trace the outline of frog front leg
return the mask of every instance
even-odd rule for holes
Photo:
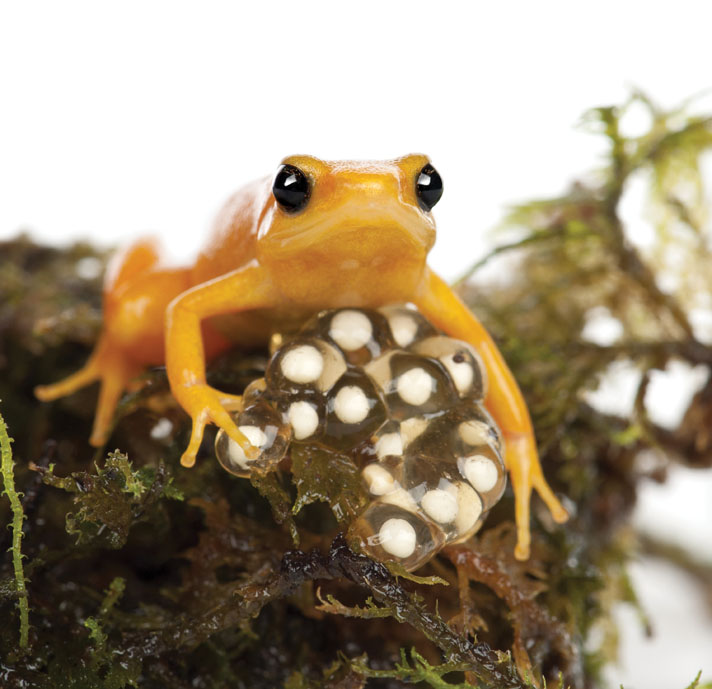
[[[220,427],[252,457],[256,452],[225,409],[225,405],[239,406],[241,400],[239,396],[229,395],[209,386],[206,381],[204,344],[201,333],[201,321],[212,316],[233,312],[275,306],[276,299],[268,277],[263,269],[255,265],[251,265],[197,286],[181,294],[170,303],[166,311],[165,345],[167,374],[173,395],[192,419],[192,431],[189,444],[181,459],[181,464],[187,467],[194,466],[206,423],[214,423]]]
[[[529,557],[530,543],[530,498],[532,489],[536,489],[548,507],[555,521],[562,523],[567,520],[568,514],[554,494],[544,478],[537,451],[532,424],[524,399],[514,378],[505,361],[489,334],[466,306],[441,278],[428,269],[423,286],[422,292],[415,301],[422,314],[438,327],[452,337],[466,341],[476,348],[483,360],[488,373],[489,387],[485,403],[503,433],[505,448],[505,463],[509,472],[515,496],[515,518],[517,526],[517,544],[515,550],[516,558],[524,560]]]

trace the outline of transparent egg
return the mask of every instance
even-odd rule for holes
[[[461,405],[442,414],[427,419],[424,430],[410,443],[406,445],[404,464],[403,486],[410,491],[422,481],[428,481],[430,486],[441,476],[454,483],[465,481],[477,492],[481,500],[483,513],[488,511],[501,497],[506,485],[506,471],[500,451],[499,432],[487,412],[471,403]],[[404,421],[401,425],[401,436],[403,432]]]
[[[382,389],[386,398],[386,403],[392,417],[400,420],[425,414],[436,413],[453,406],[459,398],[453,384],[443,366],[438,362],[428,358],[402,351],[393,351],[373,361],[365,367],[366,372]]]
[[[500,456],[490,446],[485,446],[469,454],[459,457],[457,461],[460,474],[474,489],[482,500],[484,510],[489,510],[501,498],[506,486],[506,474],[503,462]]]
[[[244,408],[255,402],[264,399],[266,390],[266,382],[265,378],[260,378],[251,382],[245,389],[242,396],[242,401]]]
[[[408,570],[414,570],[426,562],[446,542],[442,530],[419,515],[397,504],[392,504],[380,498],[373,501],[349,529],[349,537],[356,540],[364,552],[370,556],[380,560],[396,560]]]
[[[439,461],[426,456],[406,454],[400,475],[391,468],[391,473],[398,478],[398,486],[408,498],[400,497],[400,504],[411,509],[417,509],[423,518],[431,522],[443,532],[446,542],[459,542],[471,536],[479,527],[486,514],[485,504],[477,491],[461,477],[457,458],[443,456]],[[386,494],[387,499],[395,493]]]
[[[405,306],[387,306],[379,309],[380,313],[386,317],[392,338],[398,347],[405,349],[415,342],[437,334],[436,329],[414,308],[409,308]]]
[[[378,497],[393,493],[401,489],[400,481],[402,473],[402,463],[399,458],[391,456],[380,462],[373,462],[365,466],[362,471],[362,475],[366,488],[371,496]]]
[[[455,407],[445,410],[441,413],[428,416],[423,428],[411,442],[409,450],[436,459],[446,456],[457,457],[470,454],[475,450],[488,446],[497,455],[501,455],[501,439],[499,430],[489,413],[479,405],[471,401],[463,401]],[[401,422],[401,433],[405,422]]]
[[[433,336],[413,343],[409,350],[415,353],[435,359],[445,367],[460,397],[468,397],[474,400],[483,400],[486,394],[487,383],[484,365],[478,353],[468,343],[443,336]]]
[[[340,376],[346,371],[346,365],[340,353],[329,344],[313,338],[303,338],[299,337],[289,341],[284,347],[276,352],[268,365],[265,376],[266,386],[263,395],[280,412],[283,422],[291,427],[294,441],[313,441],[322,435],[326,421],[326,401],[325,392],[331,389]]]
[[[451,415],[456,424],[455,428],[457,445],[464,451],[471,447],[478,447],[482,445],[489,445],[501,454],[503,450],[503,444],[500,430],[489,413],[481,405],[465,405],[454,410]]]
[[[506,486],[507,475],[502,454],[503,448],[499,430],[489,414],[483,409],[474,405],[466,405],[447,414],[447,419],[450,423],[449,444],[456,458],[460,474],[479,494],[483,503],[483,508],[486,512],[500,499]]]
[[[410,449],[413,444],[427,431],[431,424],[432,419],[424,416],[414,416],[401,421],[399,429],[403,444],[404,449]]]
[[[321,312],[305,326],[305,332],[324,339],[340,350],[348,363],[357,366],[363,365],[375,358],[394,346],[387,320],[383,315],[373,310],[348,308]]]
[[[486,512],[501,498],[506,486],[507,475],[502,454],[503,448],[499,429],[486,411],[480,407],[468,405],[456,410],[448,416],[452,421],[451,441],[454,453],[457,457],[458,468],[462,477],[477,491],[483,501],[483,508]]]
[[[401,424],[396,421],[389,420],[378,429],[371,437],[371,446],[373,449],[373,453],[378,461],[384,461],[389,457],[393,457],[400,461],[404,451],[404,440],[401,431]]]
[[[293,439],[297,441],[311,442],[320,439],[324,431],[326,415],[326,407],[325,400],[320,396],[310,396],[300,397],[295,395],[281,397],[277,401],[277,406],[282,416],[283,422],[291,426]]]
[[[343,374],[327,395],[325,428],[323,442],[328,445],[340,449],[352,448],[367,439],[386,422],[386,409],[380,392],[369,377],[359,369],[351,369]]]
[[[477,492],[466,482],[457,482],[457,491],[458,512],[453,524],[453,529],[448,535],[448,543],[454,543],[462,542],[470,538],[480,528],[487,513],[484,509],[481,498]]]
[[[429,490],[439,488],[446,488],[455,481],[460,480],[456,457],[449,456],[445,450],[440,457],[435,458],[408,450],[402,460],[402,476],[401,481],[403,486],[414,498],[419,503],[421,497]]]
[[[266,384],[272,394],[291,395],[313,392],[318,393],[327,392],[346,371],[346,363],[340,352],[328,343],[316,338],[299,337],[291,340],[274,354],[268,365],[265,375]]]
[[[224,430],[220,429],[215,439],[215,451],[219,462],[228,472],[241,477],[249,477],[253,469],[258,468],[262,470],[279,463],[286,453],[292,433],[290,427],[282,421],[280,414],[267,403],[263,401],[257,401],[240,412],[231,415],[238,427],[253,445],[259,449],[260,453],[256,459],[249,459],[241,447],[226,434]]]
[[[481,498],[468,482],[452,478],[449,471],[441,472],[427,460],[423,461],[419,469],[411,463],[401,461],[390,455],[385,461],[368,464],[362,471],[364,482],[370,495],[384,505],[389,505],[410,514],[419,515],[422,520],[430,525],[431,532],[442,536],[444,544],[464,541],[479,529],[486,515]]]

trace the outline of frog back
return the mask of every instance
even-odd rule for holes
[[[257,231],[270,197],[269,178],[264,178],[251,183],[243,187],[230,197],[219,212],[214,222],[210,233],[191,270],[191,286],[198,285],[231,272],[248,264],[256,258],[256,249]]]

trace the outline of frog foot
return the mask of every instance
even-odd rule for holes
[[[569,517],[568,513],[555,495],[545,479],[534,443],[529,435],[513,435],[505,434],[505,463],[509,471],[515,498],[515,518],[517,530],[517,543],[515,549],[515,557],[519,560],[528,560],[530,553],[531,536],[530,531],[530,503],[531,493],[534,488],[544,501],[556,523],[565,523]]]
[[[223,429],[231,439],[235,441],[243,450],[248,459],[256,459],[259,455],[259,449],[253,446],[248,439],[237,427],[227,409],[236,411],[242,409],[242,397],[224,393],[205,384],[197,384],[183,388],[179,394],[179,402],[192,418],[192,431],[188,446],[181,458],[181,465],[185,467],[191,467],[195,465],[196,456],[201,445],[205,427],[208,423],[212,423]]]
[[[106,338],[102,337],[85,366],[77,372],[54,384],[36,387],[34,391],[37,398],[42,401],[47,402],[72,394],[78,390],[97,381],[101,384],[90,442],[95,447],[101,447],[108,439],[117,405],[123,392],[129,386],[131,379],[141,372],[140,366],[131,361],[119,348],[108,346]]]

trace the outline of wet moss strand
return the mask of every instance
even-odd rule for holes
[[[24,516],[19,496],[15,488],[14,477],[14,465],[11,448],[12,438],[9,437],[7,426],[0,413],[0,441],[1,469],[4,487],[3,494],[7,496],[11,504],[12,520],[10,526],[12,530],[12,543],[11,548],[16,590],[18,597],[17,603],[19,612],[20,624],[20,648],[26,649],[28,645],[29,623],[29,608],[24,571],[23,572],[21,544],[23,535],[22,530]]]

